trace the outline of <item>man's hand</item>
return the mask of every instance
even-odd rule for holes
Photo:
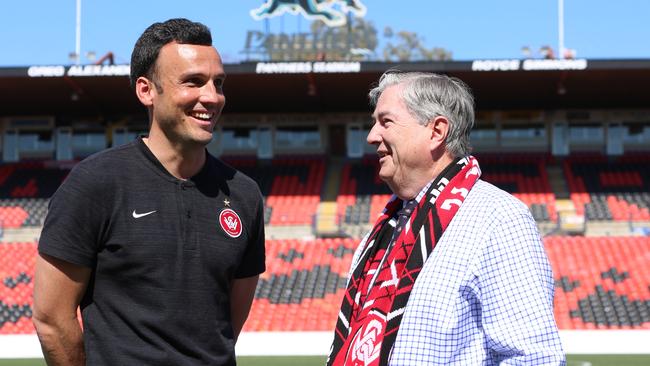
[[[234,333],[235,342],[236,341],[247,318],[250,310],[259,276],[250,277],[233,280],[233,283],[231,293],[231,313],[232,325]]]

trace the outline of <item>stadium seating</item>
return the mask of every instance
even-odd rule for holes
[[[4,228],[37,227],[42,226],[45,216],[49,199],[67,175],[70,169],[69,164],[60,165],[56,163],[47,163],[39,161],[0,165],[0,222]]]
[[[650,253],[650,237],[639,238],[629,237],[602,238],[547,237],[545,244],[554,272],[556,284],[555,309],[556,319],[560,329],[650,329],[650,269],[647,264]],[[358,241],[350,239],[320,239],[313,241],[288,240],[267,242],[267,272],[263,275],[257,290],[250,319],[243,330],[250,331],[332,330],[344,291],[345,279],[353,251]]]
[[[557,222],[557,214],[554,195],[550,186],[546,170],[546,155],[487,155],[478,157],[482,170],[482,179],[494,184],[512,194],[523,202],[530,208],[534,218],[539,222]],[[377,215],[383,208],[390,195],[389,188],[377,177],[378,163],[376,156],[368,156],[361,160],[346,164],[342,173],[338,201],[338,214],[342,219],[342,225],[354,225],[373,224]]]
[[[45,198],[18,198],[4,199],[0,198],[0,221],[3,225],[4,228],[37,227],[41,227],[47,212],[47,206],[49,199]]]
[[[546,168],[547,156],[535,154],[524,155],[483,155],[477,156],[482,172],[482,179],[495,185],[512,194],[527,205],[537,222],[557,222],[557,214],[554,194],[550,186]]]
[[[650,269],[647,265],[650,254],[650,237],[546,237],[545,246],[555,275],[555,316],[560,329],[650,329]],[[243,331],[329,331],[333,329],[345,286],[349,266],[358,240],[349,238],[305,240],[267,240],[267,271],[261,276],[249,318]],[[36,242],[0,244],[0,334],[25,334],[35,332],[31,323],[33,279]]]
[[[546,249],[553,267],[556,283],[555,308],[555,316],[560,329],[650,329],[650,270],[648,263],[650,256],[650,237],[548,237],[545,241]]]
[[[556,286],[555,311],[560,329],[650,329],[650,237],[546,237],[545,244],[554,271]],[[267,240],[267,272],[262,275],[245,331],[331,331],[344,291],[350,260],[363,230],[357,230],[352,238]],[[562,162],[572,199],[578,211],[593,220],[649,220],[650,196],[650,157],[630,155],[612,161],[600,156],[573,156]],[[281,157],[267,161],[254,158],[231,158],[226,160],[258,182],[265,200],[265,224],[273,226],[310,225],[320,200],[325,178],[325,163],[323,157]],[[46,212],[48,199],[70,170],[69,166],[35,162],[0,165],[0,220],[3,228],[41,227]],[[528,205],[538,221],[556,222],[556,204],[546,171],[550,158],[543,155],[478,156],[484,179],[512,193]],[[34,332],[30,319],[32,309],[33,269],[36,246],[34,242],[0,243],[0,334],[21,334]],[[337,198],[339,225],[362,228],[370,226],[390,196],[389,188],[377,177],[378,163],[374,156],[343,162]]]
[[[325,164],[322,157],[301,157],[299,158],[277,158],[270,161],[259,160],[252,158],[225,158],[226,161],[252,178],[257,182],[265,199],[265,223],[269,225],[311,225],[318,206],[325,173]]]
[[[32,311],[32,301],[34,266],[36,255],[36,242],[24,242],[22,243],[0,243],[0,334],[30,334],[35,332],[31,321]]]
[[[46,163],[42,161],[35,161],[31,162],[24,162],[13,164],[8,164],[0,165],[0,198],[50,198],[67,175],[69,171],[69,164],[60,165],[55,162],[50,163]]]
[[[646,154],[630,155],[614,158],[597,155],[572,156],[563,163],[566,177],[571,193],[571,198],[575,204],[577,213],[582,214],[589,220],[640,221],[650,220],[650,172],[647,168],[650,161],[650,157]]]
[[[650,220],[650,171],[644,168],[650,163],[650,157],[643,155],[628,155],[614,159],[598,155],[577,155],[563,160],[563,167],[571,198],[579,215],[585,215],[587,220],[642,221]],[[228,162],[257,181],[265,198],[265,224],[270,225],[311,225],[320,202],[326,170],[323,156],[309,157],[280,157],[267,161],[254,158],[225,158]],[[6,228],[41,225],[46,211],[47,201],[68,173],[74,162],[61,165],[51,162],[34,161],[0,165],[0,219]],[[486,154],[478,156],[483,172],[483,179],[511,193],[528,205],[537,222],[557,222],[556,199],[549,184],[546,166],[550,157],[541,154],[499,155]],[[341,171],[337,202],[338,223],[344,226],[358,226],[364,228],[373,223],[390,195],[389,188],[377,177],[378,163],[375,157],[368,156],[358,160],[348,160]],[[352,231],[357,237],[365,230]]]
[[[343,292],[346,284],[347,273],[356,243],[353,239],[317,239],[308,241],[294,240],[267,240],[267,271],[262,275],[257,288],[249,320],[244,327],[244,331],[320,331],[333,329]]]
[[[366,157],[361,160],[348,162],[344,167],[341,174],[341,180],[337,200],[338,210],[337,214],[341,221],[340,224],[353,226],[360,225],[373,224],[377,216],[384,207],[391,194],[390,190],[379,178],[377,174],[379,168],[377,158],[373,157]]]
[[[278,158],[267,162],[251,158],[227,158],[225,160],[251,177],[258,183],[265,199],[265,225],[311,225],[318,206],[325,173],[325,165],[322,157],[301,157],[299,158]],[[63,166],[41,162],[23,163],[0,165],[0,220],[5,228],[15,228],[27,226],[37,227],[42,225],[47,209],[48,200],[68,174],[70,167],[73,163],[67,163]]]

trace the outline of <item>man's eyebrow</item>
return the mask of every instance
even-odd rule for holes
[[[390,111],[381,111],[378,113],[374,113],[370,116],[374,119],[378,119],[386,117],[391,115]]]
[[[193,71],[191,70],[187,72],[180,75],[182,76],[179,76],[183,79],[188,79],[192,78],[201,77],[199,78],[205,77],[205,74],[197,71]]]
[[[204,73],[199,71],[190,70],[188,72],[181,74],[181,78],[186,79],[198,77],[199,78],[204,78],[208,75]],[[220,73],[215,75],[215,77],[220,79],[224,79],[226,78],[226,74],[224,73]]]

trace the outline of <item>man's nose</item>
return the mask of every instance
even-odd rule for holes
[[[216,84],[212,82],[207,82],[203,87],[201,91],[201,102],[206,103],[212,104],[216,104],[221,102],[225,99],[222,90]]]
[[[369,132],[366,140],[368,144],[372,144],[371,145],[380,143],[381,141],[381,136],[379,132],[378,123],[374,123],[370,131]]]

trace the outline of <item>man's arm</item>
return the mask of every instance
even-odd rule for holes
[[[238,279],[234,279],[231,292],[231,312],[232,326],[234,333],[235,342],[236,341],[241,331],[248,316],[254,296],[259,276],[260,275]]]
[[[34,305],[33,322],[36,329],[45,359],[48,365],[85,365],[85,356],[81,327],[77,318],[77,309],[84,293],[91,273],[91,269],[60,260],[44,254],[38,254],[36,261],[34,285]]]
[[[481,284],[482,321],[487,340],[487,344],[496,362],[503,365],[565,365],[565,358],[554,317],[553,308],[554,285],[551,268],[532,216],[527,212],[514,212],[503,220],[494,230],[482,261],[483,269]]]

